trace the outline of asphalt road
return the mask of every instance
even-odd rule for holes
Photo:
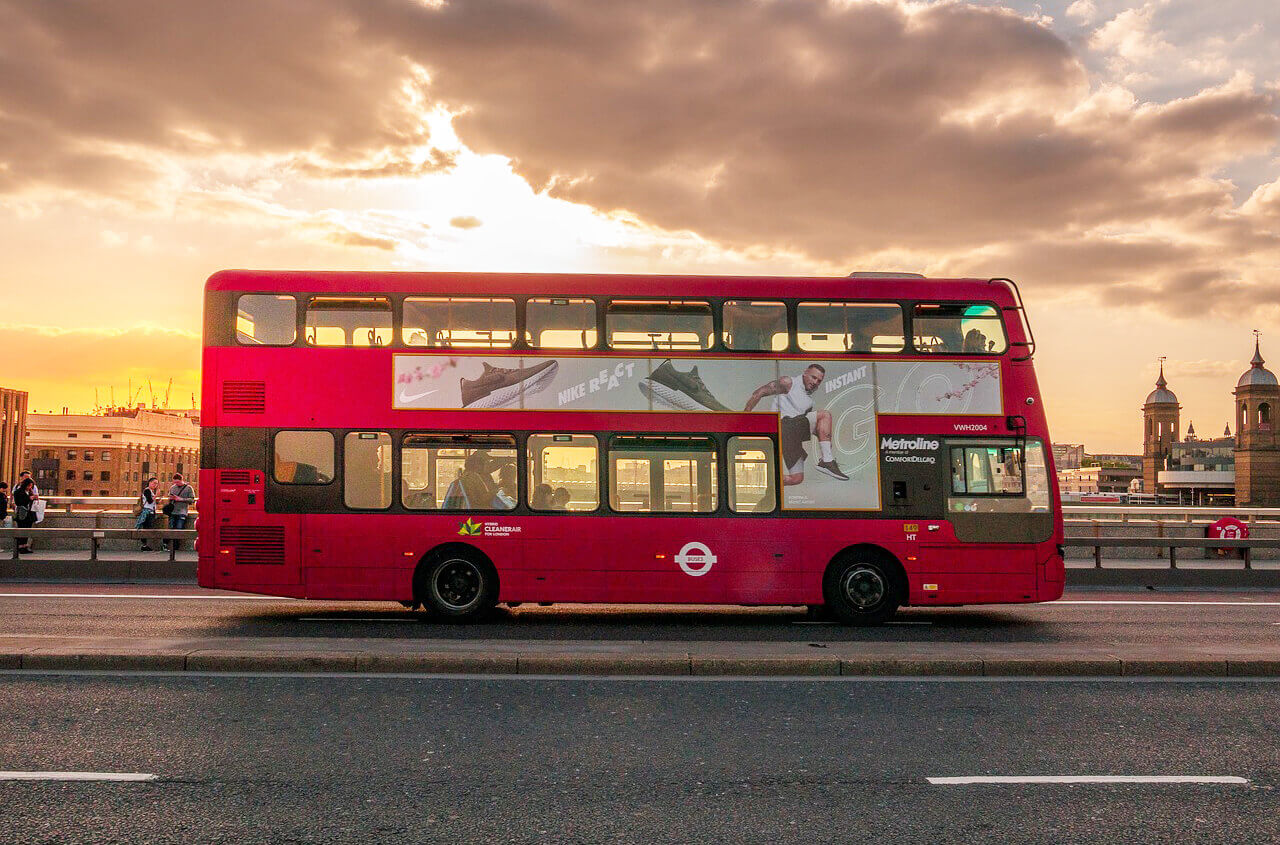
[[[150,773],[159,779],[143,783],[0,782],[0,838],[7,842],[859,842],[1271,842],[1280,836],[1280,749],[1275,741],[1274,682],[723,681],[552,680],[343,677],[127,676],[9,674],[0,677],[0,770]],[[927,778],[974,775],[1134,775],[1233,776],[1248,780],[1240,784],[934,785]]]
[[[99,637],[260,637],[305,639],[382,638],[434,641],[576,640],[792,642],[999,643],[1109,647],[1115,645],[1170,647],[1229,645],[1274,648],[1280,640],[1280,591],[1167,592],[1075,590],[1053,604],[902,610],[895,624],[873,629],[809,623],[802,608],[676,608],[563,605],[543,608],[525,605],[513,611],[502,609],[487,623],[462,626],[440,623],[391,603],[331,603],[266,599],[171,585],[143,586],[0,584],[0,636]]]

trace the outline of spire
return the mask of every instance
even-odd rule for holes
[[[1189,423],[1188,428],[1186,432],[1186,440],[1192,440],[1196,439],[1194,425],[1193,421]]]
[[[1232,435],[1231,434],[1229,423],[1225,426],[1224,431],[1224,436],[1228,437]]]
[[[1237,383],[1237,388],[1251,388],[1260,387],[1271,388],[1280,387],[1280,380],[1272,373],[1263,366],[1265,362],[1261,355],[1260,348],[1260,332],[1254,329],[1255,343],[1255,351],[1250,363],[1251,367],[1242,374]]]
[[[1168,385],[1163,373],[1163,361],[1165,360],[1165,356],[1160,356],[1159,359],[1160,362],[1159,375],[1155,385],[1159,388],[1164,388]]]

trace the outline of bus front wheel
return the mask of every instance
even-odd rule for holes
[[[824,594],[827,609],[838,619],[846,624],[873,625],[880,624],[892,617],[899,607],[903,593],[898,567],[880,555],[859,552],[842,555],[829,566],[824,578]]]
[[[482,617],[496,606],[498,587],[496,573],[488,561],[478,555],[452,550],[424,563],[418,581],[417,598],[424,608],[435,616],[453,621],[472,621]]]

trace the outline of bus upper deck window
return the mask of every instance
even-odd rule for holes
[[[402,338],[407,346],[492,349],[512,347],[516,336],[516,320],[515,301],[509,298],[469,297],[409,297],[404,300]]]
[[[913,344],[917,352],[961,354],[999,354],[1006,351],[1007,344],[1000,312],[993,305],[968,303],[930,303],[916,305],[913,314]]]
[[[249,345],[290,345],[295,341],[297,324],[296,310],[297,304],[295,297],[288,295],[264,294],[244,294],[237,299],[236,338],[238,343]]]
[[[606,318],[608,345],[615,349],[654,350],[704,350],[712,347],[714,326],[711,305],[704,301],[662,300],[658,301],[614,300],[609,303]]]
[[[806,351],[873,353],[892,353],[901,351],[905,346],[902,307],[895,303],[817,302],[800,302],[797,307],[797,337],[799,348]]]
[[[722,311],[723,319],[723,337],[726,348],[745,351],[785,351],[788,346],[787,310],[785,304],[781,302],[731,300],[724,302]]]
[[[318,296],[308,302],[306,316],[306,343],[316,346],[384,346],[390,344],[392,337],[392,311],[389,299],[384,297]]]
[[[534,298],[527,301],[525,338],[528,345],[534,348],[565,349],[587,349],[595,347],[597,340],[597,318],[594,300],[579,298]]]

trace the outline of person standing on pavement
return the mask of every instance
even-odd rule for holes
[[[29,471],[22,471],[13,491],[13,497],[15,509],[15,522],[17,527],[24,528],[30,528],[36,523],[37,517],[34,504],[39,500],[39,491]],[[29,537],[25,536],[16,538],[17,551],[21,554],[28,554],[33,552]]]
[[[140,493],[140,510],[134,530],[147,530],[152,529],[157,510],[158,496],[158,477],[150,477]],[[153,551],[147,539],[143,538],[141,542],[141,551]]]
[[[169,493],[169,501],[166,511],[168,515],[168,529],[173,530],[185,530],[190,505],[195,502],[196,498],[193,488],[183,480],[183,476],[179,473],[174,473]],[[172,540],[174,552],[181,549],[181,540]]]
[[[9,487],[8,482],[0,481],[0,527],[7,527],[8,513]]]

